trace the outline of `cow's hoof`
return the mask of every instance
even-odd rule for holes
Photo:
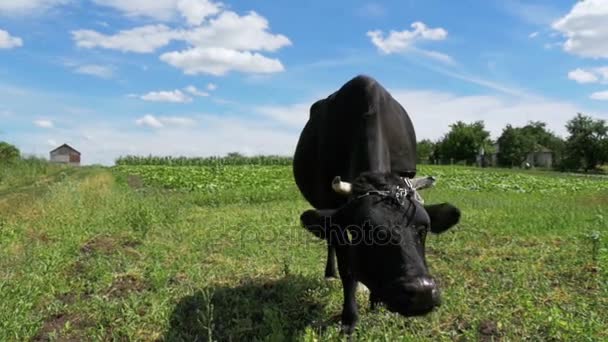
[[[342,329],[341,330],[343,334],[350,336],[355,330],[355,323],[348,325],[342,325]]]

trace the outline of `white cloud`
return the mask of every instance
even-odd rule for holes
[[[140,118],[135,121],[136,125],[146,127],[154,128],[177,127],[188,127],[196,125],[197,122],[193,118],[171,116],[157,117],[151,114],[147,114]]]
[[[455,64],[455,62],[451,56],[435,51],[425,50],[416,48],[415,51],[425,56],[443,63],[448,64]]]
[[[428,28],[423,22],[415,22],[410,26],[414,29],[410,31],[406,30],[400,31],[391,30],[389,34],[385,37],[384,32],[380,30],[376,30],[367,32],[367,35],[382,54],[389,54],[408,51],[406,50],[415,45],[417,41],[430,40],[437,41],[446,39],[448,32],[442,28]]]
[[[13,15],[25,15],[35,13],[39,13],[49,9],[53,7],[66,4],[71,2],[71,0],[2,0],[0,3],[0,14]]]
[[[383,17],[385,16],[387,11],[385,7],[381,4],[376,2],[370,2],[357,9],[357,14],[360,16],[365,17],[378,18]]]
[[[161,122],[165,125],[168,126],[178,126],[187,127],[196,125],[197,122],[194,119],[185,117],[160,117],[159,120]]]
[[[220,47],[228,49],[254,51],[275,51],[283,47],[291,45],[291,41],[286,36],[279,34],[273,34],[268,32],[269,24],[265,18],[254,12],[241,16],[233,12],[228,11],[222,13],[216,18],[210,20],[209,24],[195,28],[189,31],[184,32],[183,38],[196,47]]]
[[[146,0],[131,0],[127,1],[121,0],[93,0],[94,3],[103,6],[111,7],[122,12],[127,16],[134,17],[147,17],[159,20],[163,20],[167,21],[172,19],[176,14],[176,0],[156,0],[152,1]]]
[[[222,155],[236,151],[247,155],[264,154],[272,154],[291,155],[295,147],[297,136],[295,132],[286,132],[268,124],[252,120],[234,118],[223,116],[204,115],[198,118],[196,126],[178,126],[168,124],[163,126],[150,129],[143,129],[136,127],[129,129],[106,123],[89,123],[85,126],[77,126],[64,133],[62,137],[81,152],[83,164],[100,163],[111,166],[118,156],[130,154],[141,155],[200,156]],[[24,143],[18,145],[22,151],[39,151],[46,148],[46,142],[51,136],[28,135],[23,137]],[[162,124],[161,118],[155,118],[158,122]]]
[[[405,108],[413,122],[418,139],[438,139],[449,130],[449,125],[458,121],[471,122],[479,120],[483,120],[487,129],[491,132],[493,138],[497,138],[508,123],[518,126],[524,125],[533,120],[547,122],[548,128],[559,134],[566,136],[565,123],[579,112],[591,112],[570,102],[531,96],[526,98],[512,95],[478,95],[460,96],[452,93],[429,90],[389,89],[394,98]],[[254,108],[255,112],[274,122],[296,129],[301,129],[308,119],[310,107],[314,100],[283,106],[261,106]],[[604,116],[608,113],[597,113]]]
[[[283,106],[261,106],[254,108],[255,112],[260,114],[272,120],[291,127],[298,128],[302,128],[308,120],[310,108],[314,100],[309,101],[311,102],[294,104]]]
[[[587,83],[593,83],[598,81],[599,79],[594,73],[578,68],[574,70],[573,70],[568,73],[568,78],[582,84]]]
[[[9,32],[0,29],[0,49],[10,49],[23,46],[23,41],[21,38],[13,36],[10,35]]]
[[[221,3],[205,0],[156,0],[152,1],[146,0],[131,0],[127,1],[121,0],[93,0],[96,4],[113,8],[121,12],[130,17],[146,17],[158,20],[167,21],[174,20],[177,16],[181,16],[185,18],[190,25],[200,25],[207,17],[217,14],[223,6]]]
[[[92,64],[85,65],[81,65],[74,69],[74,72],[81,74],[94,76],[105,79],[109,79],[114,76],[114,72],[112,68],[107,66],[98,65]]]
[[[148,114],[144,116],[140,118],[139,118],[135,121],[138,126],[145,126],[155,128],[162,128],[164,125],[155,117],[152,115]]]
[[[436,66],[427,64],[420,64],[420,66],[424,67],[430,70],[449,77],[457,79],[462,80],[469,83],[474,84],[496,91],[509,95],[515,96],[523,98],[527,98],[531,97],[529,90],[502,84],[489,80],[480,78],[476,76],[451,70]]]
[[[200,91],[194,86],[191,85],[184,88],[184,90],[194,96],[205,97],[209,96],[209,93]]]
[[[145,101],[158,102],[186,103],[191,102],[193,98],[191,98],[185,94],[180,90],[173,90],[171,91],[156,91],[150,92],[144,95],[140,96],[140,100],[141,99]]]
[[[562,33],[566,40],[563,44],[563,49],[568,52],[582,57],[599,58],[608,58],[608,24],[608,1],[604,0],[587,0],[583,1],[577,1],[569,13],[564,16],[553,23],[552,27],[556,30]]]
[[[216,90],[217,89],[217,85],[213,83],[209,83],[207,86],[207,90],[212,91]]]
[[[553,6],[550,4],[540,4],[539,1],[521,0],[510,0],[506,1],[500,1],[495,3],[527,24],[531,24],[535,26],[544,26],[548,25],[557,17],[561,14],[558,8]]]
[[[221,3],[216,3],[206,0],[181,0],[177,2],[177,8],[183,17],[185,17],[187,21],[190,25],[199,25],[208,17],[219,13],[221,9],[222,5]]]
[[[600,82],[603,83],[608,83],[608,67],[599,67],[595,68],[589,69],[584,69],[578,68],[569,72],[568,74],[568,78],[582,84],[589,83],[596,83]]]
[[[537,31],[530,33],[528,37],[531,39],[536,38],[539,34],[539,32]]]
[[[459,121],[471,122],[479,120],[483,120],[487,129],[491,132],[494,139],[498,137],[507,123],[517,126],[525,125],[530,120],[547,122],[548,128],[559,134],[566,135],[565,124],[579,112],[592,113],[570,102],[531,96],[527,97],[494,95],[481,95],[459,96],[451,93],[432,91],[406,90],[394,90],[393,95],[404,107],[412,119],[418,139],[428,138],[433,139],[439,138],[449,130],[449,124]],[[607,116],[608,113],[600,113]]]
[[[594,71],[595,72],[600,76],[602,77],[603,81],[608,82],[608,66],[603,67],[595,68]]]
[[[38,119],[33,122],[37,127],[44,128],[52,128],[54,127],[54,123],[50,120],[42,119]]]
[[[74,147],[83,153],[83,164],[97,163],[112,164],[116,157],[128,154],[147,155],[198,156],[221,155],[234,151],[249,154],[273,154],[292,155],[300,132],[309,115],[309,108],[313,101],[328,95],[329,89],[308,100],[282,106],[268,106],[234,105],[243,114],[238,116],[220,115],[157,116],[150,114],[138,118],[131,127],[123,122],[108,119],[104,122],[73,121],[72,127],[61,128],[51,131],[54,135],[61,134],[61,140],[72,142]],[[568,102],[530,96],[526,98],[508,95],[479,95],[461,96],[451,93],[428,90],[389,89],[393,95],[407,110],[414,124],[418,139],[437,139],[447,132],[449,124],[461,120],[468,122],[484,120],[493,137],[497,138],[506,124],[523,125],[530,120],[540,120],[548,123],[549,128],[558,134],[565,135],[564,124],[580,111],[598,117],[608,118],[608,112],[599,113],[591,111]],[[15,134],[15,140],[23,152],[38,151],[46,147],[46,140],[56,138],[50,134],[42,135],[38,132]]]
[[[101,47],[102,48],[119,50],[125,52],[150,53],[170,43],[172,39],[176,39],[180,36],[179,32],[175,31],[164,25],[148,25],[127,30],[123,30],[113,35],[107,35],[91,30],[78,30],[72,31],[72,37],[78,47],[89,48]]]
[[[162,54],[160,58],[163,61],[175,67],[182,69],[185,74],[195,75],[198,74],[209,74],[217,76],[221,76],[233,70],[248,73],[273,73],[285,70],[282,64],[278,59],[271,59],[260,54],[247,51],[240,51],[223,48],[192,48],[187,50],[171,52]]]
[[[608,91],[602,91],[600,92],[595,92],[590,95],[590,98],[595,100],[608,101]]]
[[[159,17],[163,10],[174,5],[186,8],[193,6],[197,11],[187,11],[186,20],[194,26],[186,29],[171,28],[165,25],[149,25],[126,30],[110,35],[91,30],[72,30],[72,37],[77,46],[85,48],[102,48],[119,50],[125,52],[152,53],[174,41],[184,41],[188,46],[180,51],[169,51],[160,56],[161,60],[182,70],[187,74],[200,74],[223,75],[231,71],[238,71],[246,73],[270,73],[283,71],[284,67],[279,60],[263,56],[260,51],[274,52],[293,43],[285,36],[269,32],[270,27],[267,19],[253,11],[241,16],[231,11],[221,11],[222,5],[202,0],[180,0],[175,3],[171,0],[162,0],[147,7],[139,0],[128,2],[109,0],[95,0],[101,3],[124,10],[126,14],[141,15],[148,14],[153,17]],[[200,18],[207,15],[215,17],[204,21]]]

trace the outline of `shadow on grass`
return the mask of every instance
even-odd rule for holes
[[[321,303],[328,287],[320,281],[297,276],[289,276],[276,280],[245,280],[235,287],[218,287],[206,289],[181,299],[171,315],[169,328],[163,340],[172,341],[243,341],[266,340],[276,341],[291,340],[302,335],[306,327],[310,326],[314,329],[321,329],[328,324],[322,321],[324,314],[324,307]]]

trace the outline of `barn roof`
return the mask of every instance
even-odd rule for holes
[[[80,155],[81,153],[69,145],[68,144],[64,144],[60,146],[49,152],[51,153],[56,151],[64,147],[66,147],[79,154]]]
[[[538,144],[536,144],[535,149],[533,152],[548,153],[552,153],[553,151],[542,145]]]

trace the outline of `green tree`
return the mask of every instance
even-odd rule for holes
[[[561,159],[563,152],[565,144],[563,140],[547,129],[546,123],[538,121],[531,121],[526,125],[522,127],[522,133],[527,136],[534,141],[534,145],[533,150],[537,151],[536,150],[542,146],[551,150],[554,154],[555,159]]]
[[[576,117],[567,122],[566,127],[570,135],[567,139],[565,147],[566,161],[566,168],[575,169],[582,169],[586,172],[595,168],[608,160],[608,151],[605,150],[608,145],[608,128],[604,120],[595,120],[591,117],[578,113]]]
[[[498,162],[500,166],[512,166],[521,164],[525,160],[528,153],[537,151],[543,147],[547,148],[552,151],[556,162],[560,160],[564,147],[564,141],[546,128],[546,123],[537,121],[535,122],[530,122],[526,125],[522,127],[514,127],[507,125],[500,136],[497,141],[499,145]]]
[[[20,151],[15,146],[5,142],[0,142],[0,162],[4,163],[12,161],[19,158],[20,156]]]
[[[438,144],[437,151],[439,157],[445,162],[453,159],[455,161],[465,161],[468,163],[474,163],[481,148],[487,149],[491,147],[490,133],[485,130],[485,126],[483,121],[477,121],[469,124],[459,121],[457,123],[450,125],[450,130]]]
[[[418,162],[421,163],[428,163],[432,160],[435,147],[435,143],[428,139],[425,139],[417,143],[417,154]]]
[[[519,165],[525,161],[527,154],[533,150],[535,143],[533,137],[526,134],[522,128],[515,128],[510,125],[507,125],[500,136],[497,141],[499,146],[499,152],[497,156],[499,166],[512,166]]]

